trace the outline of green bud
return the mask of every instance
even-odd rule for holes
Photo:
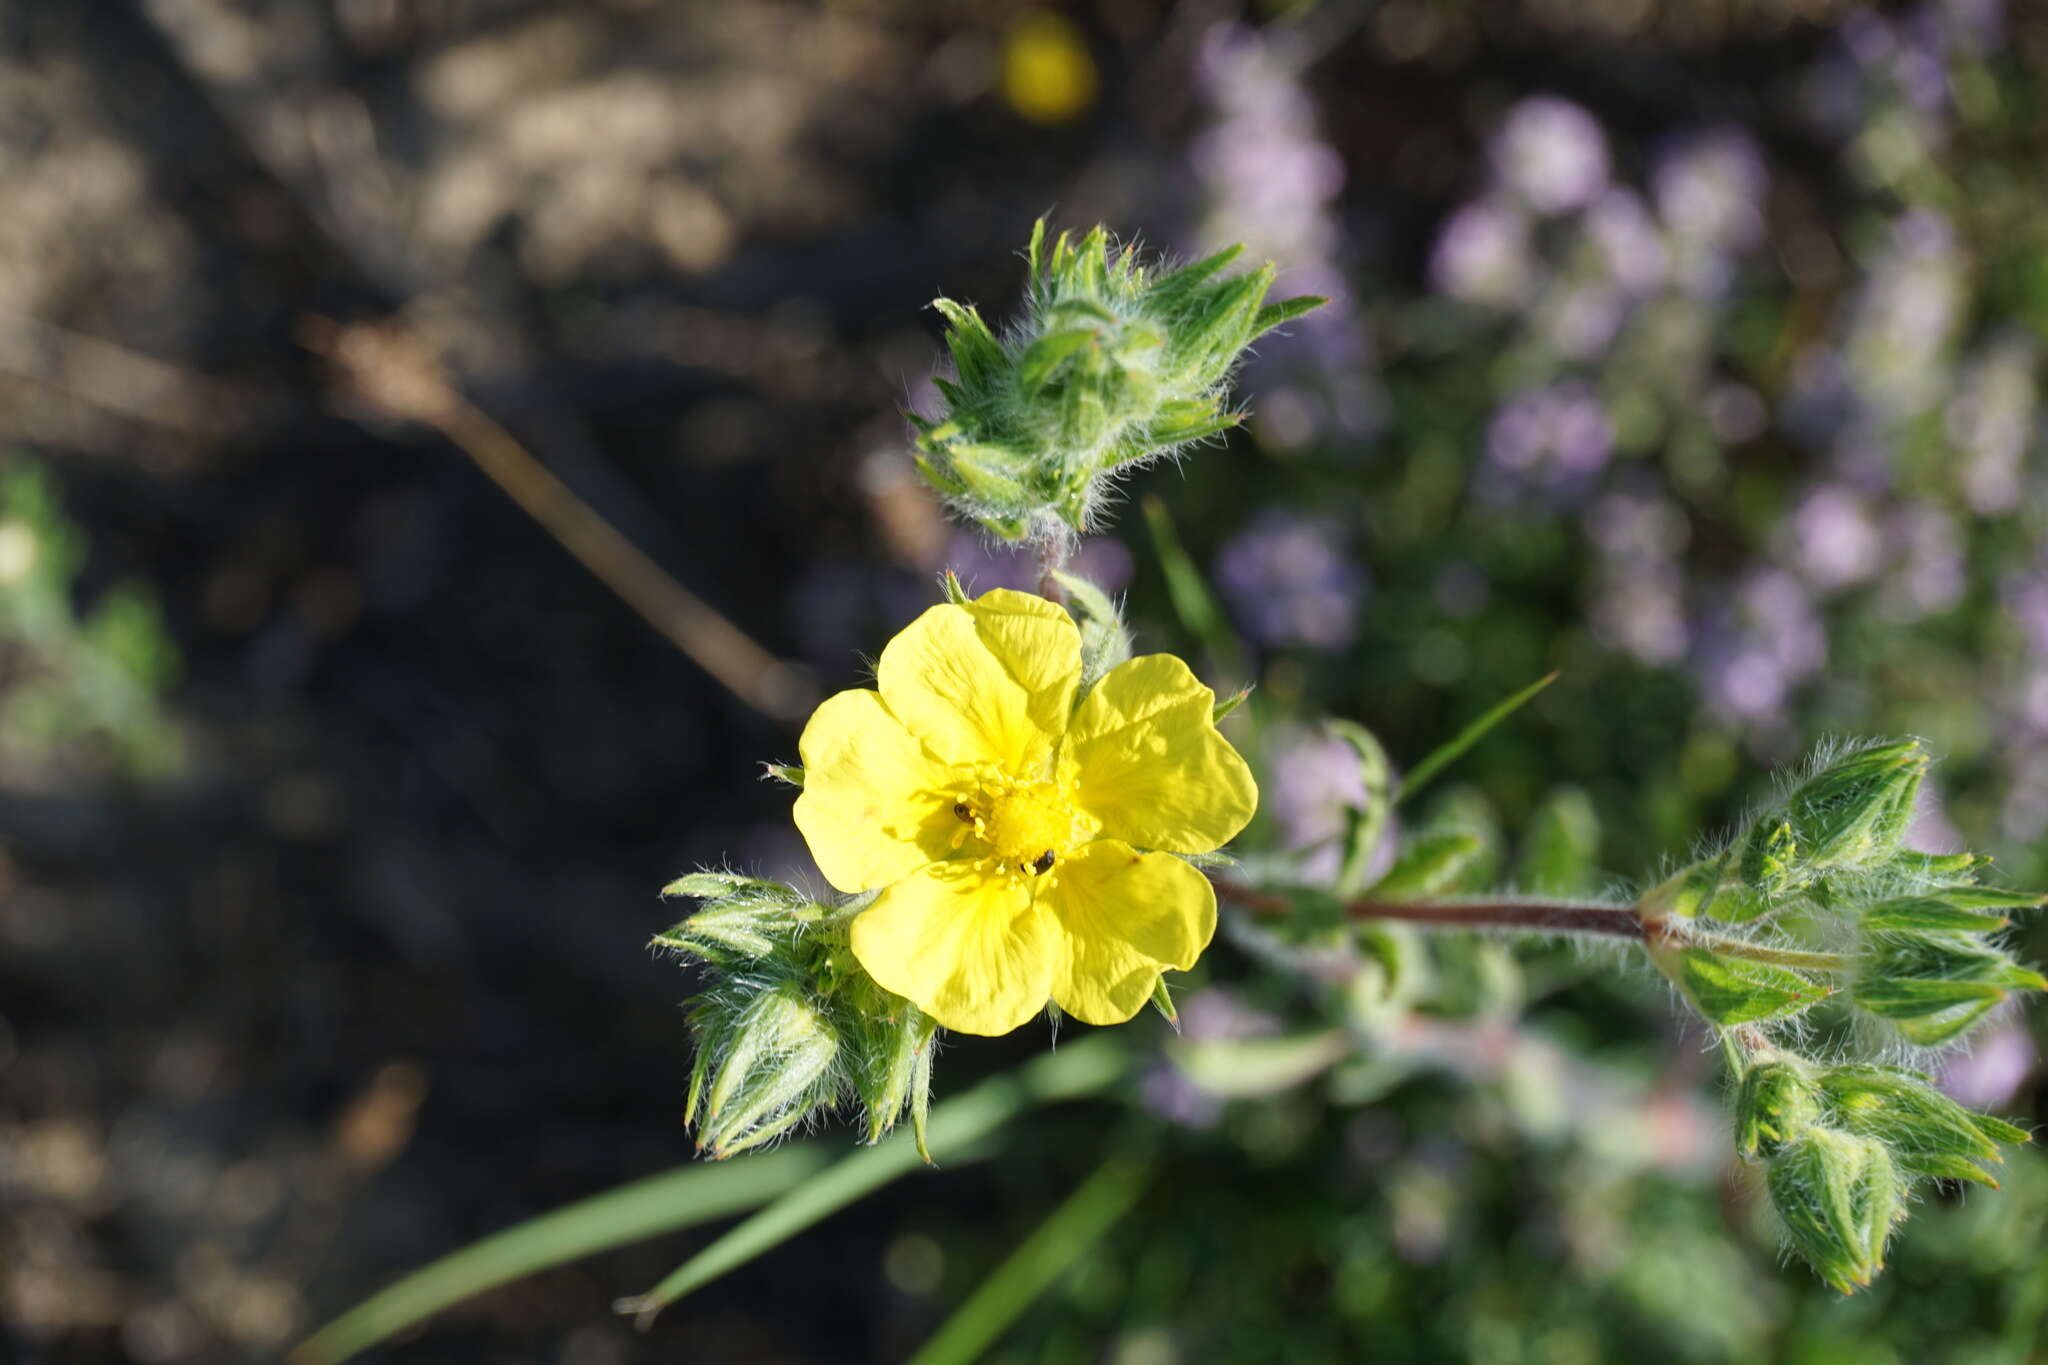
[[[2048,979],[2016,962],[2009,954],[1960,933],[1874,933],[1865,940],[1850,995],[1860,1009],[1885,1021],[1909,1043],[1934,1047],[1960,1037],[2016,989],[2048,990]]]
[[[1942,1178],[1956,1178],[1997,1187],[1985,1164],[2001,1164],[1998,1140],[2025,1139],[2024,1132],[1992,1118],[1976,1115],[1938,1090],[1925,1075],[1866,1063],[1832,1067],[1821,1074],[1820,1087],[1835,1121],[1845,1130],[1883,1142],[1904,1171]]]
[[[1757,821],[1743,841],[1737,867],[1740,881],[1767,901],[1797,892],[1807,879],[1807,869],[1801,864],[1799,840],[1789,820],[1766,820]]]
[[[1646,922],[1654,923],[1669,919],[1694,919],[1704,916],[1715,903],[1725,877],[1726,860],[1719,857],[1700,861],[1686,866],[1643,895],[1638,902],[1639,913]]]
[[[786,983],[762,991],[736,1009],[720,997],[709,997],[693,1015],[700,1055],[685,1116],[698,1122],[697,1147],[716,1158],[725,1158],[775,1138],[834,1103],[838,1086],[833,1068],[840,1049],[840,1033],[817,1002],[797,984]]]
[[[929,1069],[919,1064],[935,1045],[937,1023],[911,1003],[872,986],[873,1002],[862,1005],[854,1031],[857,1043],[851,1065],[854,1087],[865,1111],[865,1140],[872,1144],[888,1134],[910,1104],[913,1087],[922,1073],[925,1085],[929,1084]]]
[[[1784,816],[1799,859],[1813,871],[1874,867],[1896,857],[1930,758],[1916,739],[1875,746],[1845,755],[1800,785],[1787,800]]]
[[[1870,1138],[1814,1126],[1772,1158],[1766,1183],[1773,1205],[1786,1226],[1793,1247],[1830,1286],[1845,1294],[1868,1284],[1883,1265],[1884,1251],[1891,1227],[1903,1214],[1904,1186],[1883,1144]]]
[[[802,893],[778,883],[725,872],[703,871],[675,879],[661,890],[664,898],[692,898],[704,902],[697,911],[651,940],[651,946],[683,952],[708,962],[720,964],[764,957],[789,938],[809,900]]]
[[[998,337],[972,307],[941,299],[933,305],[946,318],[955,376],[939,385],[947,410],[940,418],[915,417],[920,471],[957,510],[1008,540],[1088,529],[1099,516],[1109,480],[1119,472],[1225,430],[1239,419],[1225,407],[1228,377],[1246,348],[1258,336],[1321,303],[1310,298],[1265,305],[1274,268],[1222,277],[1236,250],[1163,275],[1131,249],[1114,250],[1104,228],[1047,242],[1041,220],[1028,247],[1029,288],[1022,323]]]
[[[1780,1058],[1753,1063],[1744,1073],[1736,1104],[1736,1143],[1745,1157],[1775,1157],[1786,1145],[1798,1139],[1821,1121],[1820,1093],[1808,1068],[1794,1059]]]

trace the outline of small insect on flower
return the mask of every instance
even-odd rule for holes
[[[826,878],[843,892],[881,891],[850,925],[852,951],[873,979],[958,1032],[1006,1034],[1053,1002],[1085,1023],[1123,1023],[1149,1000],[1162,970],[1190,968],[1215,932],[1215,895],[1205,876],[1176,855],[1211,852],[1241,831],[1256,809],[1257,790],[1247,765],[1213,725],[1214,694],[1176,657],[1160,654],[1130,659],[1106,673],[1076,706],[1082,669],[1080,630],[1061,607],[1030,594],[998,589],[968,603],[933,606],[889,643],[877,668],[878,689],[842,691],[818,707],[799,742],[806,775],[794,818]]]

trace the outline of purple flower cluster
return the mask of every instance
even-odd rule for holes
[[[1343,535],[1334,521],[1268,508],[1219,549],[1214,568],[1216,582],[1245,634],[1254,642],[1271,647],[1341,648],[1356,638],[1358,613],[1367,587],[1364,571],[1348,554]]]
[[[1301,80],[1302,57],[1281,37],[1228,22],[1209,29],[1199,47],[1195,76],[1214,117],[1190,145],[1190,164],[1208,191],[1208,214],[1189,236],[1192,248],[1202,253],[1240,242],[1253,254],[1282,262],[1285,293],[1322,295],[1332,302],[1262,342],[1246,387],[1258,396],[1257,430],[1280,448],[1297,448],[1330,427],[1354,436],[1369,435],[1379,420],[1380,398],[1371,377],[1371,348],[1346,297],[1342,230],[1336,211],[1345,176],[1343,159],[1318,133],[1315,104]]]

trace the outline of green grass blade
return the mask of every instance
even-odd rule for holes
[[[618,1310],[631,1313],[644,1328],[669,1304],[764,1253],[843,1208],[922,1165],[914,1142],[901,1135],[857,1151],[753,1215],[684,1263],[647,1294],[619,1301]],[[994,1077],[931,1110],[928,1143],[935,1150],[957,1154],[1037,1104],[1081,1096],[1103,1089],[1124,1074],[1129,1059],[1121,1044],[1107,1034],[1097,1034],[1036,1058],[1013,1074]]]
[[[1133,1207],[1145,1188],[1150,1162],[1126,1154],[1112,1155],[1030,1234],[971,1294],[912,1358],[909,1365],[971,1365],[1040,1296],[1052,1287],[1093,1245]]]
[[[1462,756],[1489,732],[1554,682],[1560,673],[1553,671],[1492,707],[1453,738],[1426,756],[1404,777],[1393,798],[1393,804],[1398,806]]]
[[[1183,626],[1203,644],[1217,664],[1231,677],[1241,679],[1247,675],[1243,650],[1223,611],[1210,592],[1199,571],[1184,548],[1164,503],[1154,495],[1143,498],[1143,510],[1167,585],[1170,601]]]
[[[292,1353],[295,1365],[332,1365],[345,1360],[465,1298],[532,1273],[589,1255],[757,1207],[796,1187],[825,1166],[829,1157],[821,1145],[804,1145],[721,1165],[694,1164],[636,1181],[521,1223],[445,1256],[379,1292],[320,1329]]]

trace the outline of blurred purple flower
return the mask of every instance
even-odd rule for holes
[[[1212,986],[1193,991],[1176,1002],[1180,1039],[1186,1044],[1236,1041],[1275,1036],[1280,1030],[1279,1021],[1271,1015],[1247,1007],[1232,989]],[[1195,1082],[1186,1071],[1169,1059],[1149,1067],[1140,1082],[1140,1101],[1147,1109],[1169,1122],[1192,1128],[1212,1127],[1222,1113],[1222,1100]]]
[[[1677,238],[1716,252],[1739,252],[1755,246],[1764,236],[1763,206],[1769,178],[1762,153],[1748,133],[1729,125],[1687,135],[1663,150],[1652,173],[1653,195],[1660,219]]]
[[[1288,445],[1302,444],[1325,421],[1353,434],[1369,432],[1380,418],[1369,342],[1346,302],[1341,230],[1334,209],[1346,175],[1342,157],[1318,135],[1315,102],[1301,81],[1302,60],[1283,39],[1236,23],[1212,26],[1200,44],[1194,74],[1216,117],[1190,144],[1191,167],[1209,189],[1207,216],[1195,235],[1202,251],[1242,242],[1255,254],[1285,263],[1285,291],[1329,296],[1333,302],[1268,337],[1253,362],[1254,371],[1280,370],[1304,362],[1325,379],[1315,391],[1294,390],[1294,412],[1308,420],[1265,425],[1263,433]]]
[[[1667,666],[1684,657],[1689,638],[1679,557],[1690,537],[1690,526],[1682,507],[1659,493],[1622,489],[1604,494],[1587,509],[1585,529],[1601,555],[1594,576],[1589,618],[1593,633],[1602,644],[1653,666]]]
[[[1613,188],[1604,193],[1585,216],[1585,231],[1602,254],[1607,272],[1616,283],[1632,294],[1643,295],[1653,291],[1663,283],[1670,262],[1663,236],[1637,194],[1625,188]]]
[[[1291,853],[1311,850],[1335,840],[1345,829],[1345,810],[1363,806],[1366,796],[1357,750],[1339,738],[1315,732],[1283,731],[1267,746],[1268,758],[1262,784],[1267,808],[1278,824],[1281,843]]]
[[[1514,396],[1495,414],[1487,433],[1483,490],[1498,498],[1511,498],[1525,491],[1539,492],[1559,501],[1581,497],[1612,453],[1612,428],[1598,399],[1584,383],[1571,381]]]
[[[1964,284],[1953,231],[1946,219],[1927,209],[1914,209],[1895,220],[1889,245],[1865,273],[1865,288],[1856,303],[1844,345],[1851,381],[1862,400],[1879,414],[1899,418],[1923,413],[1950,383],[1940,360],[1960,320]]]
[[[1813,587],[1831,593],[1867,580],[1879,571],[1884,557],[1884,544],[1866,501],[1854,491],[1839,484],[1825,484],[1809,489],[1779,532],[1778,556],[1794,565]]]
[[[1538,265],[1532,251],[1529,220],[1514,202],[1493,195],[1473,201],[1456,210],[1441,228],[1430,261],[1430,276],[1436,289],[1466,302],[1501,308],[1513,306],[1531,293],[1537,280]]]
[[[946,546],[944,561],[971,593],[978,594],[999,588],[1036,592],[1040,574],[1037,557],[1030,550],[963,529],[954,531]],[[1066,571],[1088,579],[1109,593],[1121,591],[1130,581],[1133,566],[1131,554],[1121,541],[1107,537],[1083,537],[1066,567]]]
[[[1885,538],[1895,548],[1896,560],[1883,586],[1882,606],[1889,619],[1903,624],[1949,608],[1961,601],[1967,587],[1967,567],[1956,521],[1946,510],[1931,504],[1913,504],[1899,510],[1888,521]]]
[[[1607,184],[1609,160],[1605,136],[1595,118],[1579,105],[1555,96],[1537,95],[1522,100],[1511,111],[1491,141],[1489,151],[1495,175],[1541,215],[1554,215],[1580,209],[1593,200]]]
[[[1992,1109],[2005,1105],[2037,1071],[2040,1058],[2035,1044],[2022,1022],[2009,1016],[1974,1036],[1968,1050],[1944,1056],[1937,1073],[1937,1083],[1952,1098],[1973,1109]]]
[[[1969,366],[1956,396],[1949,401],[1945,423],[1946,434],[1964,455],[1960,476],[1961,490],[1971,509],[1990,515],[2012,509],[2020,500],[2023,459],[2040,444],[2040,420],[2036,379],[2037,353],[2032,340],[2022,333],[2010,330],[1993,341]]]
[[[1760,725],[1780,721],[1791,690],[1819,672],[1826,660],[1828,639],[1808,591],[1794,576],[1776,568],[1753,571],[1708,621],[1696,652],[1696,666],[1708,708],[1726,719]]]
[[[1268,646],[1304,646],[1329,649],[1342,647],[1356,637],[1356,616],[1367,587],[1364,570],[1347,556],[1339,528],[1330,519],[1305,517],[1270,507],[1257,515],[1244,530],[1223,545],[1214,564],[1217,583],[1243,629],[1253,640]]]

